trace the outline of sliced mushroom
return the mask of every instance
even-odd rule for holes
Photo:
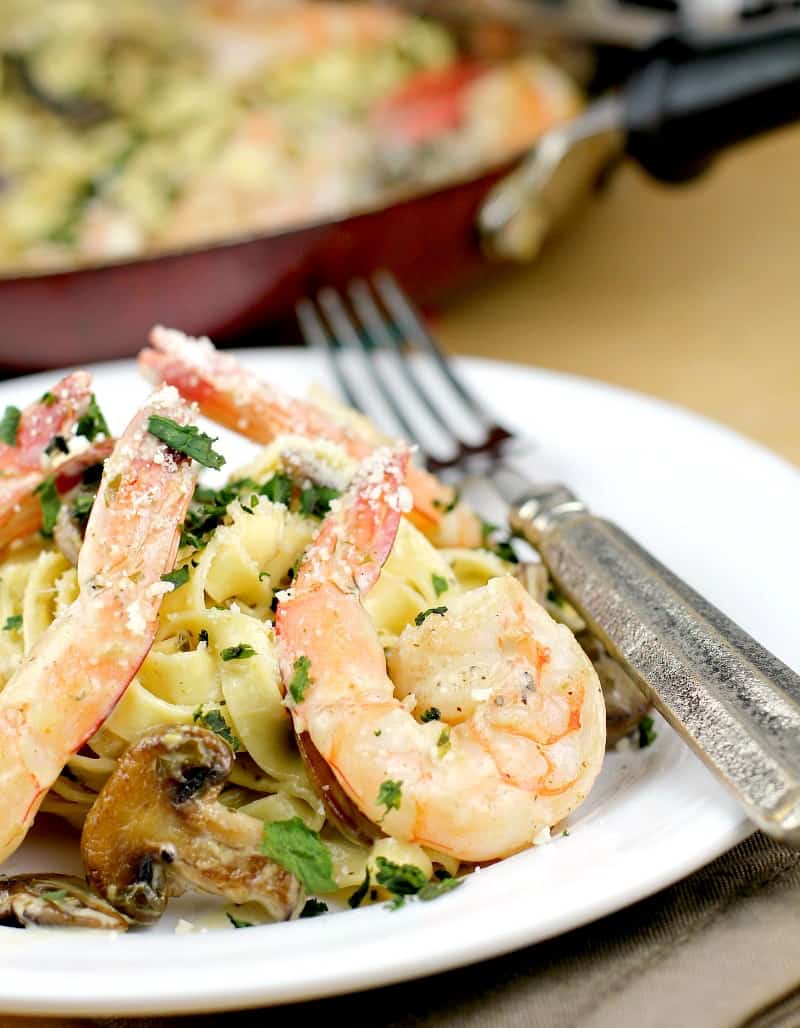
[[[303,894],[296,877],[260,853],[263,828],[261,820],[227,809],[217,799],[233,763],[233,751],[221,737],[196,725],[158,727],[141,738],[122,758],[87,816],[82,837],[82,851],[89,883],[115,907],[139,923],[150,923],[161,917],[169,897],[179,895],[189,886],[224,897],[235,904],[257,902],[277,921],[291,918],[302,904]]]
[[[76,877],[59,874],[25,874],[0,879],[0,923],[9,923],[20,927],[47,926],[92,928],[126,932],[129,922],[127,918],[89,888],[84,881]]]

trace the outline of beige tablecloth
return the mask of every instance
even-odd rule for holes
[[[686,405],[741,430],[794,461],[800,461],[800,283],[800,127],[746,147],[722,161],[710,178],[686,190],[655,187],[627,168],[534,267],[516,270],[466,297],[437,319],[437,331],[453,351],[539,364],[619,383]],[[481,1028],[787,1028],[800,1025],[800,855],[757,835],[691,878],[625,911],[560,938],[475,967],[368,993],[269,1011],[190,1018],[185,1021],[133,1020],[127,1028],[162,1028],[179,1024],[199,1028],[328,1024]],[[76,1028],[92,1022],[64,1019],[41,1022],[39,1028]],[[30,1022],[0,1016],[1,1028],[30,1028]]]

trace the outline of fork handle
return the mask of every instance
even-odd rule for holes
[[[612,523],[592,515],[569,491],[559,485],[527,496],[510,514],[511,526],[537,547],[555,582],[612,654],[623,662],[653,704],[741,803],[748,816],[766,833],[800,848],[800,677]]]

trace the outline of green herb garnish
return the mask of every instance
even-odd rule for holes
[[[482,521],[481,526],[482,542],[484,547],[490,550],[502,559],[511,563],[518,563],[519,560],[511,545],[509,538],[498,540],[491,538],[495,533],[500,531],[499,527],[487,521]]]
[[[313,897],[308,899],[299,915],[300,918],[307,918],[319,916],[329,911],[328,904]]]
[[[450,736],[450,730],[449,726],[445,726],[442,730],[437,741],[437,748],[439,752],[439,756],[442,757],[448,752],[451,747]]]
[[[432,575],[432,583],[437,597],[441,595],[444,592],[448,590],[449,586],[447,579],[434,573]]]
[[[406,896],[413,895],[419,892],[427,882],[425,874],[417,867],[411,864],[405,864],[399,865],[380,856],[376,860],[377,869],[376,882],[392,894],[394,898],[393,906],[394,910],[401,906]]]
[[[338,490],[323,486],[313,484],[302,490],[300,497],[300,510],[303,515],[322,518],[329,512],[331,502],[340,495]]]
[[[55,435],[50,441],[45,448],[45,454],[49,456],[56,452],[67,454],[69,453],[69,447],[65,438],[60,435]]]
[[[296,704],[302,704],[305,692],[310,683],[310,679],[309,675],[311,664],[310,659],[305,656],[300,656],[295,661],[293,667],[293,675],[289,685],[289,691]]]
[[[436,707],[430,707],[421,714],[421,721],[425,723],[436,720],[440,720],[441,716],[441,711]]]
[[[3,628],[4,631],[18,630],[22,627],[23,621],[23,615],[12,615],[7,618]]]
[[[652,744],[658,736],[654,729],[654,721],[652,717],[648,716],[644,716],[639,723],[638,728],[638,741],[640,749],[645,748]]]
[[[414,619],[415,626],[420,626],[428,617],[434,614],[444,616],[448,609],[446,606],[440,606],[438,607],[430,608],[422,612],[418,613]]]
[[[7,406],[0,420],[0,440],[11,446],[16,446],[17,435],[21,414],[20,409],[14,406]]]
[[[61,503],[54,479],[52,476],[43,481],[34,491],[38,496],[42,513],[42,535],[48,538],[52,536]]]
[[[275,861],[297,877],[306,890],[313,893],[334,892],[338,887],[333,879],[333,863],[331,853],[321,840],[318,833],[308,828],[300,818],[296,816],[288,820],[264,824],[261,852]]]
[[[257,654],[252,646],[246,643],[240,643],[233,646],[222,649],[220,655],[223,661],[229,661],[249,658]]]
[[[91,442],[100,434],[110,437],[110,431],[105,419],[97,403],[95,395],[92,393],[86,413],[79,420],[76,427],[76,434],[83,436]]]
[[[237,929],[253,927],[254,923],[239,919],[229,912],[226,911],[226,916],[234,928]]]
[[[161,576],[161,581],[168,582],[172,584],[175,590],[188,582],[189,578],[189,567],[185,565]]]
[[[287,505],[292,496],[293,488],[293,480],[288,476],[281,473],[276,473],[261,486],[258,491],[262,495],[272,502]]]
[[[88,492],[79,492],[75,497],[72,509],[73,515],[78,521],[83,522],[87,521],[95,500],[95,494]]]
[[[377,803],[385,807],[384,817],[388,814],[391,809],[400,809],[402,798],[402,781],[396,781],[388,779],[381,783],[377,798]]]
[[[180,425],[170,419],[154,413],[148,417],[148,431],[172,449],[193,459],[204,466],[219,470],[225,463],[225,458],[213,450],[213,443],[218,440],[202,432],[195,425]]]
[[[219,709],[214,708],[204,712],[202,705],[193,712],[193,722],[213,732],[225,740],[235,752],[243,747],[241,742],[230,727]]]
[[[459,887],[463,884],[464,879],[451,876],[447,876],[436,881],[429,881],[421,888],[417,894],[418,898],[423,901],[431,901]]]
[[[348,905],[353,909],[358,908],[366,897],[370,887],[370,871],[367,867],[364,879],[357,889],[352,893],[348,899]]]
[[[39,401],[42,404],[46,406],[52,406],[56,401],[56,397],[51,391],[46,391],[41,397]]]

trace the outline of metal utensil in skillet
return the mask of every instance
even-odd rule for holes
[[[595,515],[564,485],[533,486],[518,474],[505,455],[516,437],[493,419],[462,382],[392,277],[378,272],[370,288],[364,280],[352,283],[345,298],[328,288],[321,293],[318,306],[305,299],[297,310],[307,342],[325,351],[349,401],[357,403],[340,356],[345,350],[358,355],[376,396],[410,432],[420,447],[425,441],[414,429],[414,415],[406,405],[405,392],[389,385],[375,354],[391,358],[396,372],[430,414],[452,455],[434,458],[420,452],[430,469],[463,475],[479,470],[511,504],[509,519],[512,528],[536,547],[556,584],[615,658],[621,661],[660,712],[728,788],[757,826],[780,840],[800,847],[800,678],[726,616],[668,570],[617,526]],[[455,405],[483,430],[478,443],[463,440],[447,412]],[[438,370],[436,395],[432,394],[414,361],[407,360],[409,345],[423,352]],[[451,387],[447,407],[441,403],[443,383]]]
[[[573,203],[587,168],[597,169],[628,155],[658,180],[675,183],[692,179],[707,168],[715,156],[735,143],[800,118],[800,28],[743,40],[738,37],[698,49],[676,40],[662,41],[643,58],[640,66],[620,89],[597,100],[575,119],[548,132],[516,169],[492,188],[477,219],[485,247],[501,257],[526,260],[535,255],[551,227]]]

